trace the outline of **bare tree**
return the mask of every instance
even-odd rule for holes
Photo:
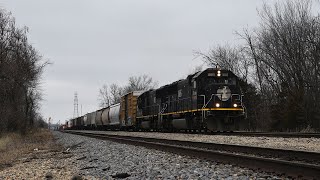
[[[134,91],[139,91],[148,90],[156,87],[157,86],[157,82],[154,82],[152,78],[147,75],[143,75],[141,76],[133,76],[129,77],[129,81],[127,86],[124,87],[124,93],[128,93]]]
[[[98,99],[100,107],[105,107],[110,105],[113,104],[119,103],[121,100],[121,96],[127,93],[134,91],[142,91],[151,89],[156,87],[157,86],[157,82],[153,82],[155,81],[150,77],[146,75],[141,75],[143,76],[133,76],[129,77],[128,82],[128,84],[122,87],[117,85],[118,84],[111,84],[108,89],[108,85],[103,85],[103,87],[99,90],[99,94]]]
[[[101,107],[107,107],[111,105],[110,93],[109,92],[108,87],[107,85],[103,85],[101,89],[99,89],[99,93],[98,98],[100,108]]]
[[[121,99],[121,95],[122,96],[124,92],[123,88],[119,86],[116,84],[111,84],[110,87],[110,93],[111,97],[110,95],[111,103],[113,104],[120,103]]]
[[[252,65],[240,48],[234,48],[227,45],[223,46],[219,45],[218,46],[210,50],[209,52],[205,53],[199,51],[195,52],[195,55],[200,57],[203,58],[204,62],[208,65],[212,67],[217,67],[230,70],[236,74],[239,77],[246,81],[247,81],[248,75],[249,75],[250,67],[252,67]]]
[[[28,27],[18,28],[15,25],[15,21],[11,14],[0,8],[0,98],[0,106],[2,107],[0,113],[0,132],[11,131],[19,131],[24,134],[28,131],[26,130],[34,125],[35,115],[38,110],[38,105],[41,95],[38,87],[41,75],[44,68],[48,63],[46,62],[42,62],[42,58],[39,54],[28,42],[27,35]]]
[[[185,75],[188,75],[196,73],[200,71],[202,71],[203,67],[203,65],[199,65],[194,67]],[[182,76],[184,77],[181,77],[182,80],[185,76]]]
[[[265,4],[259,12],[261,19],[260,26],[252,31],[245,29],[243,33],[238,33],[245,41],[245,45],[235,48],[228,46],[218,46],[207,53],[196,53],[200,56],[211,66],[219,66],[233,71],[237,75],[243,79],[250,79],[257,88],[258,98],[261,103],[255,104],[254,110],[257,115],[257,128],[266,130],[270,129],[281,130],[300,130],[309,127],[320,130],[320,115],[319,111],[320,105],[320,84],[319,80],[320,74],[320,15],[312,13],[312,1],[307,0],[297,1],[299,0],[292,1],[288,0],[284,2],[276,3],[272,6]]]
[[[262,21],[260,27],[250,35],[245,33],[246,47],[251,50],[247,52],[255,61],[256,71],[259,78],[261,90],[269,101],[269,106],[273,107],[274,118],[277,122],[277,126],[284,130],[288,129],[293,130],[297,129],[300,130],[309,126],[319,129],[319,114],[320,100],[318,95],[320,92],[319,74],[320,60],[320,20],[319,15],[313,15],[311,9],[312,5],[312,1],[302,0],[304,1],[288,1],[280,3],[275,3],[273,7],[265,4],[263,8],[260,12],[260,16]]]

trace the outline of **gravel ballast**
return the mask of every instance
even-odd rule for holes
[[[206,142],[211,143],[230,144],[248,146],[271,148],[281,149],[296,150],[315,152],[320,152],[320,138],[293,138],[271,137],[258,137],[236,136],[214,135],[195,134],[173,133],[146,132],[135,132],[113,131],[99,131],[99,133],[114,135],[122,135],[140,137],[146,137],[164,139],[180,140],[185,141]]]
[[[53,132],[58,144],[62,144],[65,148],[63,152],[52,154],[48,157],[43,159],[40,158],[32,159],[27,162],[21,163],[9,168],[4,169],[0,174],[0,179],[68,179],[74,178],[78,176],[84,179],[115,179],[119,178],[136,179],[281,179],[273,174],[255,171],[232,165],[203,160],[156,150],[130,145],[101,140],[70,134],[57,132]]]

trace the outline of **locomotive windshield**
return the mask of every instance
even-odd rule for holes
[[[232,77],[223,77],[219,78],[210,78],[209,83],[209,84],[216,85],[236,85],[236,78]]]

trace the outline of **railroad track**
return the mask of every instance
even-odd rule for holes
[[[283,132],[212,132],[207,134],[218,135],[225,135],[246,136],[263,137],[276,137],[293,138],[320,138],[320,133],[301,133],[293,132],[295,133]]]
[[[185,131],[181,130],[183,131],[173,131],[175,132],[167,131],[144,131],[147,132],[157,132],[162,133],[160,132],[169,133],[173,133],[194,134],[216,135],[233,136],[240,136],[259,137],[274,137],[293,138],[320,138],[320,133],[309,133],[289,132],[247,132],[243,131],[227,132],[213,132],[195,131],[197,130],[191,131]],[[111,130],[114,131],[122,131],[120,130]]]
[[[228,132],[206,132],[200,131],[202,132],[196,131],[183,131],[179,132],[166,132],[169,133],[181,133],[194,134],[199,133],[197,134],[215,135],[234,136],[241,136],[260,137],[274,137],[293,138],[320,138],[320,133],[308,133],[290,132],[246,132],[242,131]]]
[[[201,142],[183,141],[177,140],[159,139],[142,137],[124,136],[104,134],[98,131],[66,131],[64,132],[75,134],[114,141],[116,142],[137,145],[160,150],[191,156],[198,158],[203,158],[220,162],[234,164],[244,167],[255,169],[261,171],[273,172],[284,176],[306,179],[316,179],[320,177],[320,153],[300,151],[266,148],[225,144],[205,143]]]

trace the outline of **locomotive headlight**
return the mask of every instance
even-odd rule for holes
[[[217,72],[217,76],[220,77],[221,75],[221,71],[219,69]]]
[[[220,107],[220,104],[218,103],[215,104],[216,107]]]
[[[233,107],[237,108],[235,107],[239,106],[237,104],[233,104]]]

